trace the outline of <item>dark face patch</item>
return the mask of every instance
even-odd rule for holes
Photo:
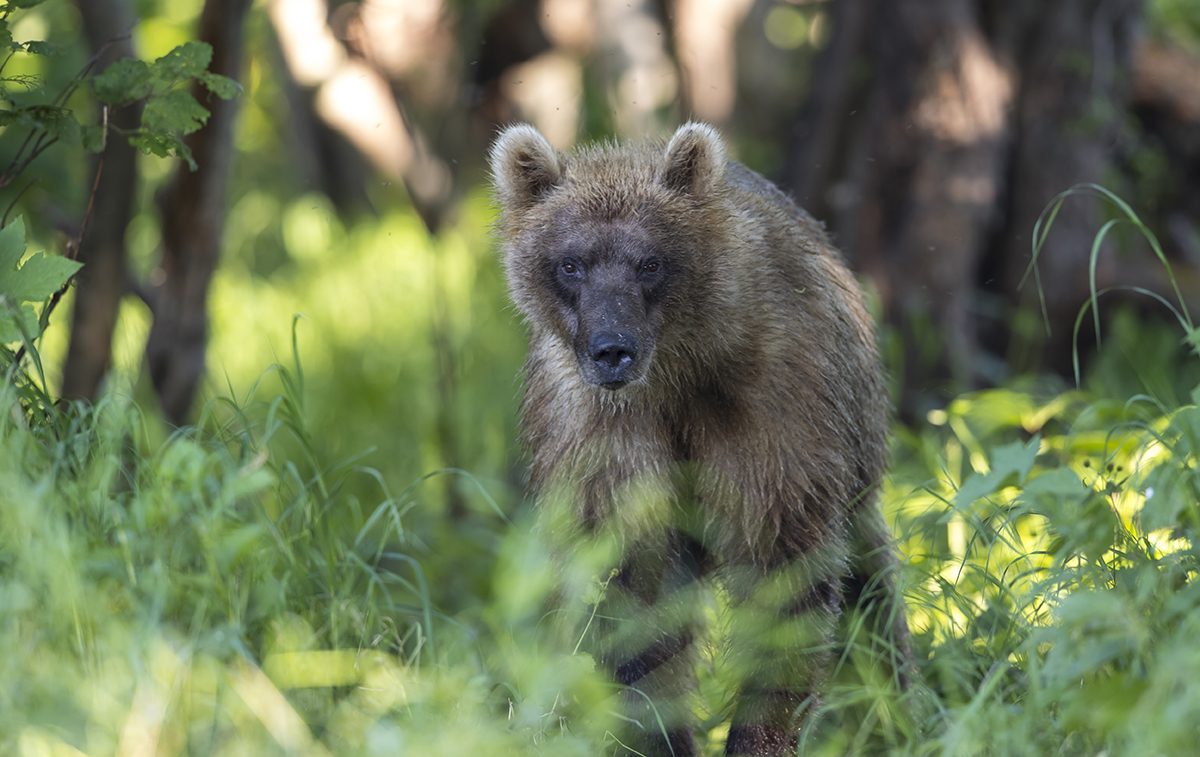
[[[572,226],[564,224],[553,253],[544,259],[543,280],[557,302],[562,320],[585,381],[616,390],[645,376],[658,340],[666,299],[682,274],[680,262],[668,258],[645,229],[629,222],[616,221]]]

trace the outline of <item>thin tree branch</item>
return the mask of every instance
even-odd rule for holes
[[[29,182],[14,198],[8,207],[0,220],[0,228],[7,226],[9,215],[20,199],[27,191],[40,181],[40,179],[34,179]]]
[[[92,56],[52,102],[53,105],[62,105],[79,87],[88,73],[108,51],[114,44],[131,39],[132,33],[132,27],[129,31],[111,38]]]
[[[76,260],[92,213],[104,165],[105,149],[107,145],[108,107],[104,106],[102,111],[103,115],[102,124],[102,150],[99,157],[94,181],[85,213],[77,238],[66,245],[66,257],[72,260]],[[75,277],[73,274],[52,296],[40,320],[47,321],[68,289],[74,281]],[[19,364],[27,351],[23,343],[15,355],[14,363]]]

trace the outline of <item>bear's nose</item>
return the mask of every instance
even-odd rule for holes
[[[616,332],[602,332],[593,336],[589,343],[589,355],[599,375],[601,384],[623,384],[628,380],[627,376],[637,356],[638,346],[636,338],[631,334]]]

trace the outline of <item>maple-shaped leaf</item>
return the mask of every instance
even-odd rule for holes
[[[66,281],[79,270],[82,264],[61,256],[47,256],[41,251],[19,265],[26,249],[24,219],[19,217],[0,231],[0,344],[21,340],[21,325],[27,335],[38,336],[37,317],[29,303],[41,303],[61,288]]]

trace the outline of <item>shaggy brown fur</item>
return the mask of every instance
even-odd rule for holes
[[[571,518],[556,520],[557,538],[569,540],[607,529],[625,545],[619,578],[605,615],[633,621],[608,628],[596,646],[617,680],[645,694],[629,697],[631,713],[645,728],[630,735],[644,754],[694,755],[696,748],[687,724],[688,654],[696,624],[677,600],[699,577],[716,575],[732,596],[731,649],[742,683],[726,748],[728,754],[783,754],[795,749],[796,730],[828,670],[830,638],[846,595],[882,571],[888,587],[895,558],[873,489],[885,471],[889,410],[869,317],[857,285],[820,225],[765,179],[727,158],[720,136],[708,126],[688,123],[664,143],[597,146],[559,155],[531,126],[513,126],[501,134],[490,156],[502,212],[497,224],[513,299],[531,327],[522,422],[534,490],[542,507],[568,501]],[[890,610],[899,644],[907,634],[898,601]]]

